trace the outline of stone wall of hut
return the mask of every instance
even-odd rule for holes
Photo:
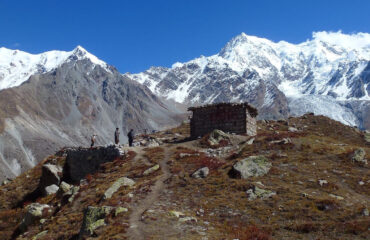
[[[251,116],[246,108],[242,105],[224,105],[220,106],[214,106],[202,107],[193,109],[193,115],[190,122],[191,126],[191,136],[194,138],[205,135],[215,129],[218,129],[227,132],[239,134],[243,134],[245,133],[249,134],[256,135],[256,119]]]

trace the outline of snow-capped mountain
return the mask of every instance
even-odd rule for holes
[[[37,73],[45,73],[57,67],[66,62],[85,59],[89,59],[93,63],[101,66],[106,69],[108,69],[108,65],[104,62],[100,60],[95,56],[86,51],[83,47],[78,46],[72,51],[67,52],[65,51],[50,51],[39,54],[32,54],[18,50],[12,50],[2,47],[0,49],[0,90],[18,86],[29,79],[30,76]]]
[[[91,134],[97,134],[96,144],[103,145],[112,143],[115,129],[119,126],[121,133],[121,143],[125,143],[127,131],[132,128],[137,133],[141,133],[145,129],[152,130],[177,125],[183,118],[177,114],[183,114],[173,107],[153,94],[148,88],[124,76],[113,67],[108,65],[89,53],[80,46],[70,52],[62,52],[54,51],[36,55],[2,48],[0,54],[2,75],[1,82],[4,89],[0,89],[0,182],[7,177],[13,178],[36,164],[46,156],[65,146],[89,146]]]
[[[362,33],[349,35],[338,32],[318,32],[313,34],[313,38],[299,44],[292,44],[284,41],[276,42],[242,33],[231,40],[218,54],[207,57],[202,56],[185,63],[175,63],[171,68],[153,67],[143,73],[125,75],[147,86],[156,94],[182,103],[193,104],[199,104],[226,101],[248,101],[260,108],[261,118],[279,118],[306,112],[312,112],[325,115],[347,124],[370,128],[370,120],[366,119],[358,108],[365,110],[370,108],[370,34]]]

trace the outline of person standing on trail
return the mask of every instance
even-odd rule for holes
[[[119,128],[116,128],[116,130],[114,134],[115,140],[115,144],[119,144],[119,137],[120,131],[119,133]]]
[[[91,138],[91,146],[89,147],[93,147],[95,143],[96,137],[98,135],[94,134],[93,134]]]
[[[132,147],[134,138],[134,133],[132,128],[127,135],[128,136],[129,146]]]

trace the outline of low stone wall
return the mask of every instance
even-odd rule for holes
[[[100,164],[107,162],[110,162],[121,156],[120,155],[120,151],[116,146],[112,145],[107,147],[87,148],[66,149],[66,162],[64,166],[63,173],[63,180],[70,183],[78,183],[82,179],[88,174],[92,174],[98,170]]]

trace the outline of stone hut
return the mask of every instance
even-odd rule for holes
[[[192,111],[192,116],[190,120],[191,133],[191,137],[194,138],[205,135],[215,129],[221,130],[225,132],[240,134],[246,134],[250,136],[254,136],[257,134],[257,130],[256,117],[258,113],[257,109],[247,103],[216,103],[218,104],[213,104],[196,107],[192,107],[188,108],[188,111]]]

